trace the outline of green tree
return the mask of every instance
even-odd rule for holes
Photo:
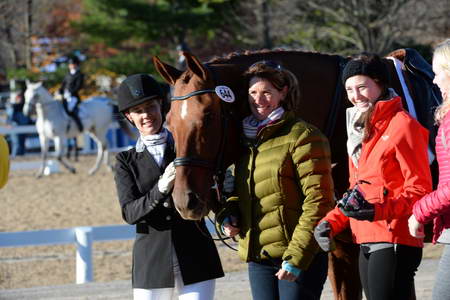
[[[88,36],[91,41],[98,42],[103,42],[110,46],[118,47],[126,42],[138,42],[165,41],[170,44],[183,43],[187,35],[212,37],[215,29],[221,26],[226,21],[222,16],[234,1],[230,0],[132,0],[125,1],[119,0],[84,0],[85,12],[80,21],[75,24],[78,28]]]
[[[303,17],[301,22],[305,25],[299,34],[303,34],[305,43],[315,50],[321,51],[328,48],[343,53],[354,53],[360,51],[367,51],[374,52],[384,55],[393,50],[396,45],[428,44],[440,38],[448,27],[448,13],[449,9],[448,0],[342,0],[338,1],[330,0],[297,0],[298,7],[303,11]]]

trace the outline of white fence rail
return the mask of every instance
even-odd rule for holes
[[[14,126],[10,127],[0,126],[0,134],[4,135],[15,134],[36,134],[37,132],[35,125],[26,125],[22,126]],[[122,149],[123,146],[118,146],[119,142],[117,136],[117,131],[121,130],[117,122],[113,122],[109,127],[108,136],[108,145],[110,150],[114,152],[115,150]],[[84,134],[84,146],[81,152],[86,154],[89,153],[95,153],[95,151],[92,147],[92,140],[88,134]],[[127,137],[125,133],[122,133],[123,139],[124,139],[123,143],[128,144],[131,142],[131,138]]]
[[[15,232],[0,232],[0,248],[5,247],[13,247],[36,246],[48,245],[69,244],[75,244],[77,249],[76,252],[76,283],[81,284],[93,281],[93,273],[92,248],[93,242],[103,241],[126,240],[135,238],[135,226],[127,225],[109,225],[111,226],[73,227],[75,228]],[[208,229],[212,234],[216,233],[214,227],[211,222],[207,222]]]
[[[20,125],[22,126],[4,127],[5,126],[0,127],[0,134],[4,135],[11,134],[31,133],[37,133],[37,131],[35,125]]]
[[[17,247],[47,245],[70,244],[75,244],[77,249],[76,252],[76,283],[80,284],[93,281],[92,246],[93,242],[98,241],[127,240],[135,238],[135,226],[125,225],[113,225],[109,226],[83,227],[77,227],[65,229],[44,230],[34,231],[12,232],[0,232],[0,248],[5,247]]]

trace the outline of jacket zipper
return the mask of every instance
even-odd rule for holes
[[[258,261],[258,258],[260,258],[259,254],[255,253],[254,254],[254,250],[252,246],[254,238],[254,230],[255,232],[254,225],[254,216],[253,212],[256,198],[255,191],[255,187],[254,174],[256,157],[257,147],[257,142],[253,143],[252,141],[250,144],[251,157],[252,157],[251,161],[250,182],[249,182],[251,194],[250,193],[251,197],[250,221],[251,235],[249,239],[248,252],[249,250],[248,257],[251,257],[249,258],[255,257]]]

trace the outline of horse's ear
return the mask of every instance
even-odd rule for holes
[[[159,74],[165,79],[168,84],[174,85],[176,81],[181,75],[183,72],[167,64],[162,62],[158,57],[154,56],[152,59],[154,65]]]
[[[207,81],[208,73],[208,72],[204,65],[200,62],[198,58],[191,54],[187,52],[183,52],[184,57],[185,55],[187,68],[191,70],[191,71],[202,79]]]

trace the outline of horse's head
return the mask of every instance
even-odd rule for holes
[[[216,87],[211,72],[197,58],[185,53],[187,69],[183,72],[162,62],[156,57],[152,60],[157,70],[168,83],[174,86],[171,107],[166,117],[168,129],[173,133],[176,149],[176,158],[174,162],[176,167],[176,176],[174,189],[172,194],[175,206],[183,218],[197,220],[208,214],[211,207],[211,188],[215,182],[213,178],[224,165],[224,159],[223,154],[227,127],[226,112],[229,102],[234,102],[234,97],[230,89],[223,87]]]
[[[25,102],[23,107],[23,111],[25,115],[29,116],[33,114],[35,109],[36,103],[38,103],[39,99],[39,90],[42,86],[42,82],[33,83],[28,81],[26,82],[27,86],[26,90],[24,94],[24,98]]]
[[[24,114],[29,116],[34,112],[37,104],[40,104],[41,106],[55,102],[52,96],[47,89],[43,86],[42,82],[38,82],[34,83],[27,81],[27,86],[26,90],[24,94],[25,101],[23,109]]]

